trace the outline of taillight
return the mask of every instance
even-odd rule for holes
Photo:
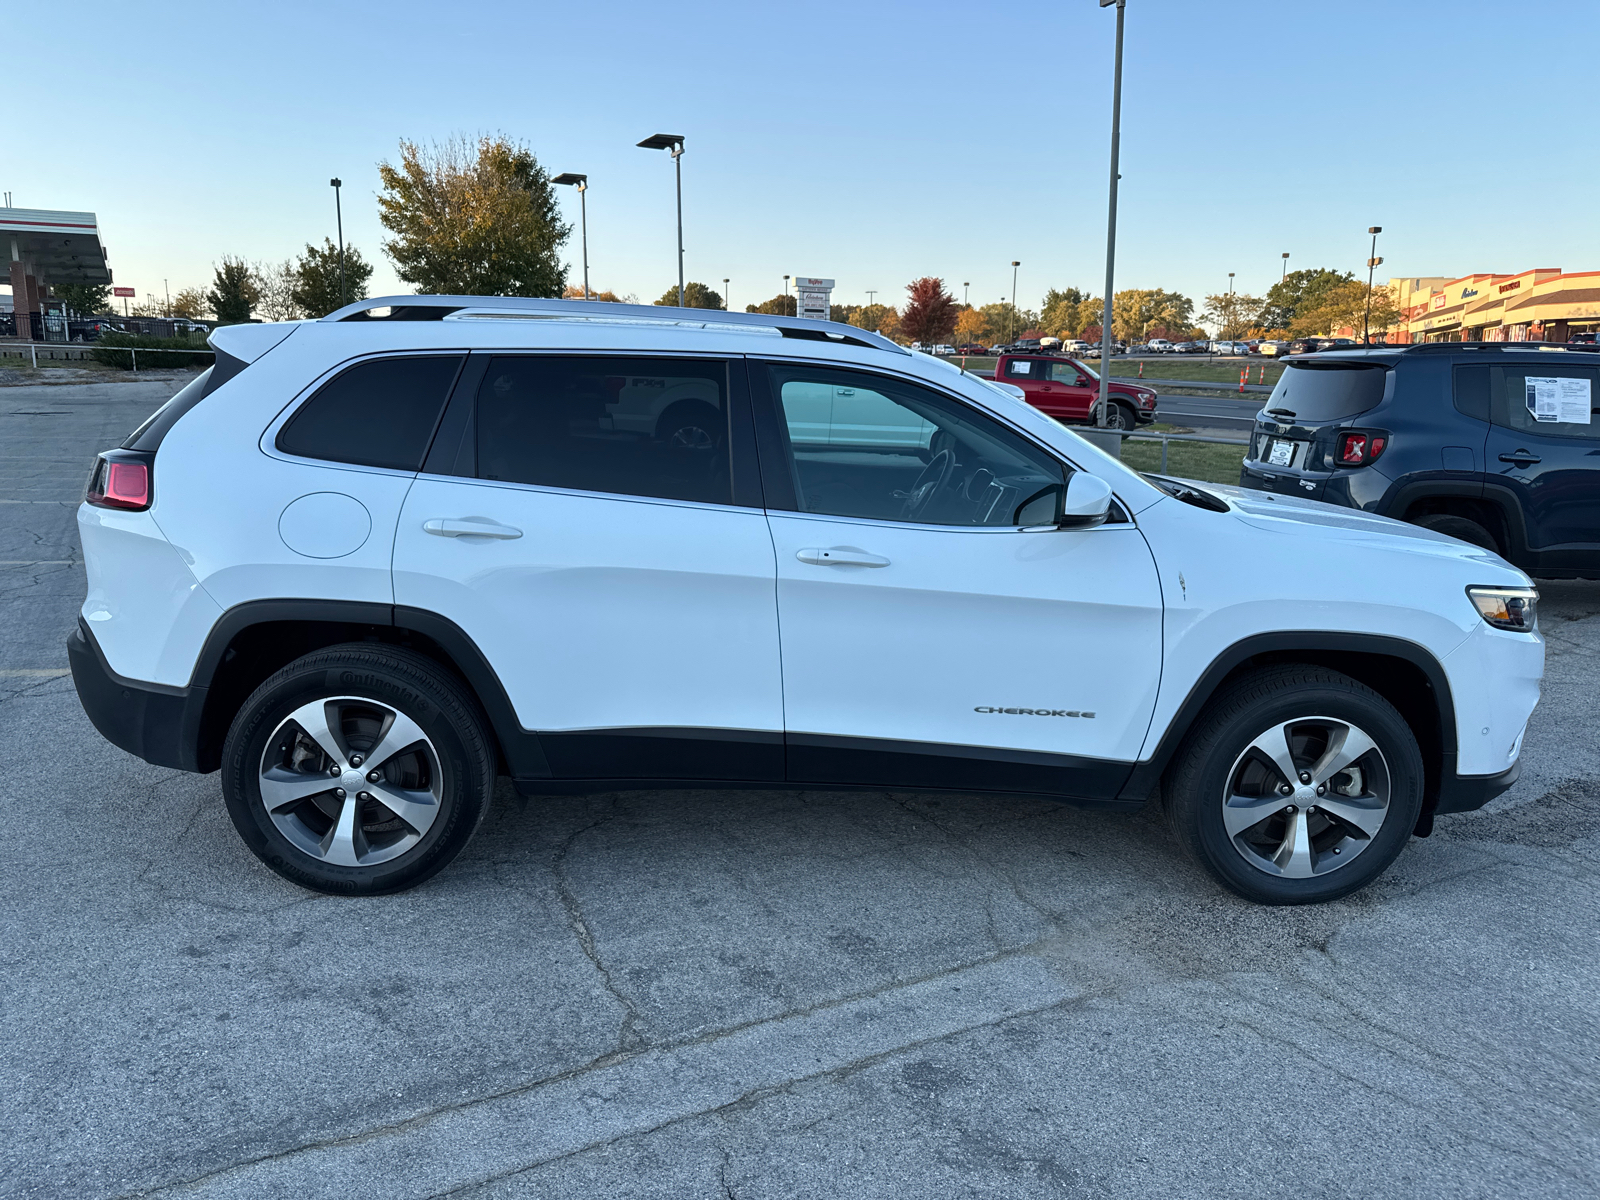
[[[101,455],[97,460],[86,491],[85,500],[91,505],[104,508],[137,511],[148,509],[151,504],[151,456],[125,451],[112,451]]]
[[[1349,431],[1339,434],[1335,456],[1337,464],[1343,466],[1364,466],[1374,462],[1382,455],[1387,444],[1387,434],[1368,431]]]

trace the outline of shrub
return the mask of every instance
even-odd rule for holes
[[[90,355],[95,361],[127,371],[135,366],[135,357],[129,352],[130,348],[168,351],[140,357],[139,364],[143,369],[169,368],[212,365],[215,353],[206,348],[197,348],[194,342],[184,338],[170,338],[125,334],[111,334],[103,337],[95,343]],[[182,354],[170,351],[189,351]]]

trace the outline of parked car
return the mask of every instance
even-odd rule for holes
[[[994,377],[995,381],[1020,387],[1027,402],[1059,421],[1068,424],[1082,424],[1092,419],[1092,406],[1097,401],[1100,375],[1080,359],[1060,356],[1008,355],[997,360]],[[1138,384],[1111,382],[1108,393],[1113,405],[1108,412],[1108,426],[1117,429],[1132,429],[1157,419],[1157,393],[1151,388]]]
[[[1569,351],[1507,343],[1431,343],[1292,356],[1256,422],[1254,440],[1241,472],[1242,486],[1337,504],[1407,521],[1489,550],[1535,576],[1600,578],[1600,423],[1594,419],[1600,388],[1600,354],[1579,349]]]
[[[1290,343],[1279,340],[1264,340],[1259,344],[1258,351],[1261,355],[1276,357],[1284,355],[1290,352],[1289,348]]]
[[[988,356],[990,352],[988,348],[980,344],[974,343],[965,343],[955,347],[955,354],[969,356]]]
[[[953,355],[955,352],[955,347],[950,344],[941,343],[934,346],[932,352],[936,355]]]
[[[1229,356],[1241,356],[1248,355],[1250,351],[1246,343],[1237,341],[1213,341],[1210,345],[1211,352],[1216,355]]]
[[[1158,354],[1172,353],[1175,348],[1173,344],[1166,339],[1159,338],[1149,339],[1148,346],[1149,351]]]
[[[1011,793],[1138,810],[1158,788],[1178,842],[1223,885],[1264,904],[1317,902],[1348,894],[1375,878],[1436,815],[1478,807],[1511,783],[1544,665],[1530,581],[1507,562],[1435,532],[1300,501],[1137,474],[1002,388],[862,330],[835,342],[797,318],[701,310],[692,328],[647,305],[592,318],[588,304],[539,299],[412,296],[364,300],[313,322],[227,326],[210,337],[218,361],[94,464],[78,518],[88,592],[67,652],[84,710],[111,742],[166,769],[215,772],[234,827],[266,866],[304,887],[346,895],[396,892],[448,865],[481,825],[499,771],[525,794],[706,785]],[[184,856],[193,848],[170,840],[137,852]],[[166,781],[153,775],[147,803],[161,803]]]

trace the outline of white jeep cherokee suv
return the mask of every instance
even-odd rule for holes
[[[1267,904],[1329,900],[1373,880],[1436,815],[1476,808],[1513,782],[1544,664],[1529,579],[1493,554],[1423,529],[1313,502],[1141,476],[994,385],[849,326],[768,316],[559,301],[426,296],[364,301],[312,322],[224,327],[210,336],[217,363],[96,463],[79,519],[89,590],[69,654],[83,707],[107,739],[155,765],[221,774],[230,815],[252,851],[287,879],[326,892],[379,893],[416,885],[457,856],[481,821],[499,773],[525,793],[678,786],[882,788],[1021,794],[1135,809],[1158,789],[1180,843],[1227,888]]]

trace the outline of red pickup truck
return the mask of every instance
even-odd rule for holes
[[[1098,395],[1099,375],[1076,358],[1051,355],[1007,354],[997,359],[994,380],[1020,387],[1030,404],[1065,424],[1086,423],[1090,420],[1091,408]],[[1130,429],[1156,421],[1157,393],[1139,384],[1111,382],[1109,390],[1111,406],[1107,414],[1107,425],[1112,428]]]

